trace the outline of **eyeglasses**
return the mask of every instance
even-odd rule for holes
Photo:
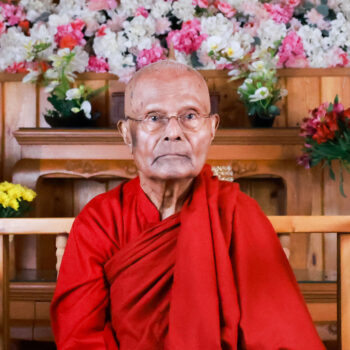
[[[174,116],[167,116],[166,114],[158,112],[152,112],[148,114],[142,119],[136,119],[126,116],[126,118],[140,123],[142,128],[147,132],[151,133],[163,130],[166,128],[171,118],[176,118],[181,128],[185,131],[189,131],[191,132],[199,130],[204,124],[204,120],[210,118],[212,115],[202,115],[196,111],[190,110],[192,111],[186,111]]]

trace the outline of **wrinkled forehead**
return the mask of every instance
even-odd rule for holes
[[[157,109],[161,109],[170,112],[175,112],[180,109],[192,105],[197,108],[202,112],[206,113],[210,113],[210,99],[207,85],[202,77],[191,71],[179,72],[172,70],[163,70],[144,74],[139,77],[127,87],[125,98],[125,115],[131,115],[139,114]]]

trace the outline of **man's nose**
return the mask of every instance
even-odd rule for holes
[[[178,120],[175,116],[171,116],[170,118],[169,116],[169,120],[164,133],[164,140],[167,141],[179,141],[183,139],[183,131],[180,125]]]

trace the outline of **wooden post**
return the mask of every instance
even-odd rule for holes
[[[9,350],[9,287],[9,236],[5,234],[6,235],[0,235],[0,350]]]
[[[338,275],[337,285],[338,287],[338,315],[337,319],[338,333],[338,350],[345,350],[350,349],[350,268],[349,270],[350,262],[350,232],[348,233],[338,233],[338,238],[337,242],[338,250],[338,269],[337,267]]]

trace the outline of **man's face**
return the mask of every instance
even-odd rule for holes
[[[145,176],[149,178],[167,180],[172,179],[189,178],[197,176],[205,162],[209,146],[214,135],[218,121],[218,115],[203,120],[203,125],[196,131],[183,130],[176,118],[171,118],[164,128],[155,132],[149,132],[139,122],[128,119],[121,128],[124,138],[131,148],[137,168]],[[184,72],[177,74],[171,70],[168,75],[161,72],[146,73],[138,80],[135,87],[126,101],[126,116],[136,119],[142,119],[151,112],[157,112],[168,116],[175,116],[187,111],[195,111],[201,115],[207,116],[210,112],[210,103],[207,88],[202,81],[191,72]]]

